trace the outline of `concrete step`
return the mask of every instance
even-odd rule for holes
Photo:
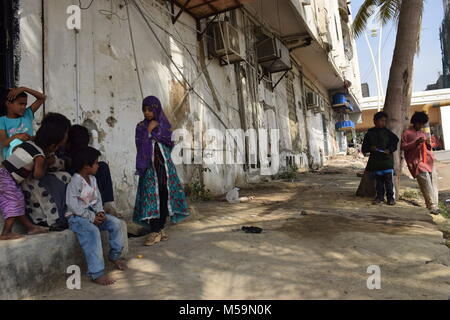
[[[22,299],[44,293],[56,288],[64,287],[69,274],[67,274],[67,268],[72,265],[76,265],[80,267],[82,272],[86,272],[86,263],[80,246],[74,233],[68,229],[62,232],[51,232],[46,234],[31,236],[26,236],[22,239],[7,241],[0,241],[0,300],[9,299]],[[124,248],[122,256],[126,255],[128,251],[127,224],[122,220]],[[103,250],[106,262],[109,249],[107,232],[102,232]],[[0,221],[1,226],[4,221]]]

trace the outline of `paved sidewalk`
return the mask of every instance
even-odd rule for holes
[[[119,281],[113,287],[101,287],[91,283],[84,276],[81,291],[61,289],[39,298],[50,299],[446,299],[450,299],[450,267],[449,248],[445,246],[443,236],[425,209],[401,201],[394,207],[371,205],[369,200],[353,197],[359,181],[355,173],[364,168],[364,163],[351,164],[347,156],[333,160],[333,167],[326,167],[318,173],[299,174],[295,182],[274,182],[255,185],[242,191],[242,195],[257,195],[256,199],[249,203],[232,205],[221,201],[196,203],[192,205],[193,215],[188,221],[169,228],[170,240],[150,248],[142,246],[143,238],[130,239],[129,272],[111,271],[110,275]],[[381,267],[381,290],[368,290],[366,283],[368,276],[367,269],[371,264]],[[259,226],[265,230],[262,234],[246,234],[237,230],[244,226]],[[413,181],[404,185],[411,187],[415,185]]]

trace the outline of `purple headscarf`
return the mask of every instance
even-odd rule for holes
[[[152,131],[150,136],[148,132],[148,128],[150,121],[146,119],[137,125],[136,129],[135,140],[137,149],[136,164],[136,168],[138,176],[144,176],[146,170],[150,164],[153,154],[153,149],[152,138],[172,148],[175,145],[171,139],[172,132],[171,131],[171,125],[164,113],[159,99],[153,96],[149,96],[143,100],[142,107],[146,106],[151,107],[154,115],[154,120],[158,121],[159,125]]]

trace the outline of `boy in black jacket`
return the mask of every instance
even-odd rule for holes
[[[377,112],[374,117],[375,128],[369,129],[365,136],[361,151],[365,154],[370,153],[367,169],[369,171],[375,176],[376,182],[376,197],[373,203],[376,204],[384,203],[385,192],[386,193],[388,205],[395,205],[395,195],[393,179],[394,173],[394,160],[393,153],[397,150],[399,139],[393,132],[386,128],[386,121],[388,118],[387,114],[383,112]]]

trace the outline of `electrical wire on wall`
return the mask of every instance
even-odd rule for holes
[[[228,130],[228,127],[221,118],[216,112],[203,98],[200,94],[195,91],[195,90],[189,82],[171,56],[167,51],[167,50],[161,41],[153,28],[140,7],[138,5],[135,0],[130,0],[134,5],[140,14],[143,18],[150,30],[161,47],[164,53],[177,70],[184,81],[184,83],[174,75],[174,78],[186,89],[184,90],[189,90],[193,92],[205,105],[216,117],[223,126]]]
[[[172,37],[172,39],[180,43],[186,50],[191,57],[193,62],[197,69],[199,69],[199,67],[196,61],[193,57],[197,57],[198,60],[199,56],[192,53],[187,46],[187,45],[191,45],[192,47],[197,48],[197,45],[188,43],[185,42],[180,39],[175,38],[173,34],[168,31],[163,27],[158,24],[151,16],[152,15],[146,14],[144,13],[151,22],[157,27]],[[243,61],[246,63],[258,73],[259,73],[259,70],[254,66],[244,57],[243,56]],[[191,30],[195,32],[201,33],[202,32],[190,27],[181,21],[180,20],[176,23],[179,23]],[[219,94],[218,93],[219,96],[226,104],[234,109],[236,109],[229,105],[227,101]],[[167,8],[163,7],[161,8],[163,8],[167,11],[170,16],[174,16]],[[174,26],[173,26],[179,37],[181,38],[181,37],[174,24]],[[138,0],[141,4],[142,8],[143,6],[142,0]],[[268,81],[272,82],[271,80],[265,77]]]
[[[196,67],[198,71],[199,67],[197,63],[198,62],[194,59],[194,55],[198,59],[200,59],[198,55],[193,54],[187,46],[187,45],[191,45],[192,47],[197,48],[197,44],[192,44],[186,43],[181,40],[175,38],[173,34],[172,34],[163,27],[158,24],[148,13],[147,16],[153,24],[166,33],[170,35],[173,39],[181,44],[192,58],[192,62]],[[259,70],[254,66],[243,56],[243,61],[256,72],[259,74]],[[226,99],[216,90],[218,95],[227,106],[237,110],[237,109],[230,105]],[[179,20],[177,23],[179,23],[191,30],[201,33],[201,32],[186,25]],[[180,38],[182,38],[174,24],[174,29],[177,33]],[[171,16],[175,16],[166,8],[164,8]],[[138,0],[141,4],[143,6],[142,0]],[[265,77],[268,81],[272,82],[271,80]]]
[[[167,49],[161,41],[149,22],[149,21],[165,33],[170,35],[173,40],[181,44],[185,49],[187,51],[198,71],[200,68],[195,59],[194,56],[198,57],[197,55],[193,54],[187,46],[192,45],[181,40],[181,36],[177,29],[174,27],[179,39],[176,37],[165,28],[159,25],[150,15],[143,12],[144,9],[139,6],[136,0],[124,0],[127,13],[127,18],[122,17],[112,10],[99,10],[100,13],[106,15],[113,15],[119,18],[120,21],[128,20],[132,49],[136,67],[136,71],[139,83],[139,87],[142,98],[143,96],[143,87],[137,59],[135,41],[130,19],[129,4],[133,4],[143,18],[147,25],[170,62],[174,65],[184,82],[184,84],[175,74],[174,77],[186,90],[186,96],[189,92],[193,92],[213,113],[219,120],[225,128],[229,128],[222,119],[194,88],[194,84],[201,79],[205,81],[201,76],[205,70],[202,70],[193,83],[189,82],[173,59]],[[253,71],[259,74],[259,70],[245,58],[244,61]],[[238,109],[230,105],[227,100],[219,93],[218,95],[227,106],[237,111]],[[89,9],[94,1],[92,0],[88,7],[81,8],[85,10]],[[224,42],[224,34],[221,26],[220,25],[222,39]],[[208,67],[213,60],[211,60],[206,67]],[[188,26],[186,26],[190,29],[198,31]],[[227,58],[227,62],[230,63],[228,55]],[[193,43],[192,47],[197,47]],[[218,92],[217,88],[213,88]],[[138,0],[142,4],[142,1]]]
[[[95,0],[91,0],[91,1],[87,7],[82,7],[82,5],[81,0],[78,0],[79,4],[79,8],[82,10],[88,10],[92,5]]]
[[[200,73],[198,77],[194,81],[191,85],[193,87],[196,81],[201,79],[204,81],[206,80],[200,77],[206,71],[208,66],[210,65],[213,60],[210,60],[207,66],[200,71],[200,67],[194,57],[195,55],[199,59],[200,57],[192,53],[184,41],[179,40],[174,37],[174,35],[158,24],[148,12],[143,14],[156,26],[163,31],[171,36],[171,38],[179,42],[185,49],[188,53],[192,60],[192,62]],[[227,100],[221,95],[215,86],[211,83],[212,86],[211,90],[215,90],[216,93],[225,104],[230,108],[236,111],[240,111],[237,108],[229,104]],[[182,38],[175,26],[174,27],[175,31],[180,38]],[[186,92],[192,91],[194,94],[199,95],[196,91],[192,89]],[[204,98],[200,97],[203,102],[205,103]],[[177,109],[181,106],[179,104],[176,109]],[[142,6],[142,1],[138,0],[141,4]],[[193,45],[191,46],[197,47],[197,45]],[[206,82],[205,86],[209,86]],[[183,100],[186,98],[186,93],[185,96]]]
[[[130,16],[129,12],[128,3],[126,5],[126,9],[128,21],[130,36],[135,64],[136,72],[138,80],[140,92],[143,101],[144,97],[142,83],[139,70],[139,66],[138,65],[134,39],[133,32],[131,24]]]

